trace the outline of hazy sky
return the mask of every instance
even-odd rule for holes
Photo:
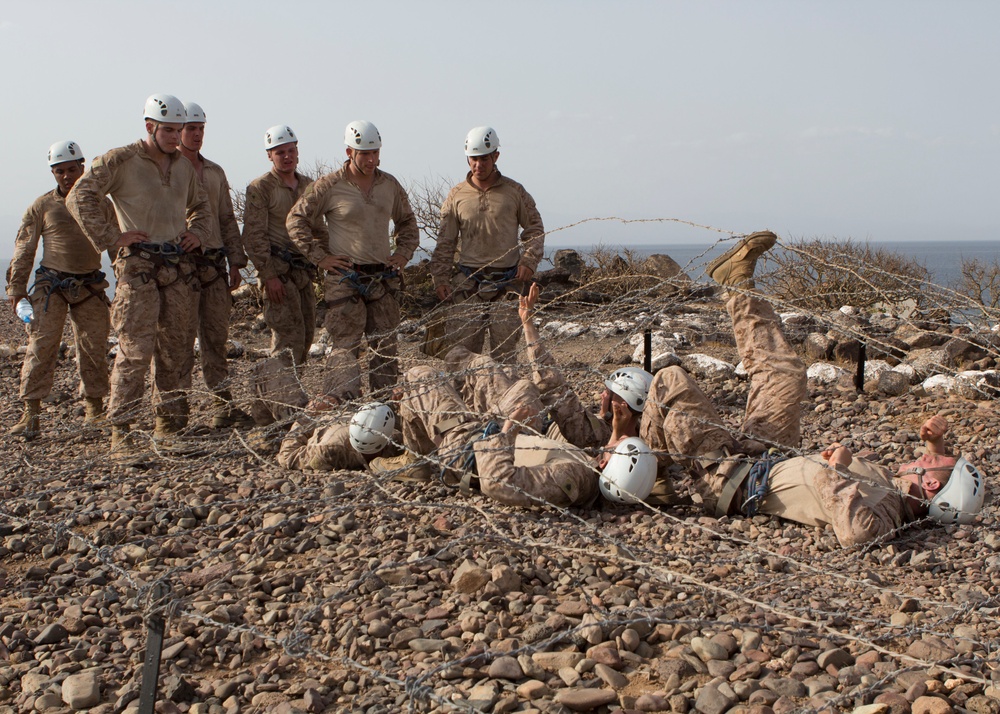
[[[549,230],[591,217],[676,218],[740,232],[768,227],[786,236],[874,239],[997,239],[1000,144],[1000,41],[1000,3],[984,0],[648,2],[276,2],[205,0],[198,2],[37,1],[0,4],[0,59],[5,97],[0,125],[5,142],[0,215],[0,256],[9,256],[21,214],[34,198],[55,186],[46,164],[47,146],[60,139],[76,140],[89,158],[143,136],[142,106],[147,95],[162,91],[203,105],[208,117],[205,154],[225,167],[232,185],[240,187],[268,170],[262,135],[271,124],[288,123],[299,134],[302,166],[342,160],[345,123],[361,118],[374,121],[383,136],[382,167],[406,183],[436,176],[459,181],[464,175],[463,136],[472,125],[491,124],[501,137],[501,169],[533,193]],[[548,245],[715,241],[719,234],[668,224],[587,224],[553,234]]]

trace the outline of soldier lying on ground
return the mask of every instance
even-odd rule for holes
[[[595,501],[599,488],[616,501],[647,497],[655,474],[655,462],[639,439],[627,434],[637,426],[636,414],[626,407],[613,408],[612,426],[605,427],[603,421],[560,421],[569,412],[558,402],[553,413],[557,424],[580,441],[593,441],[595,428],[615,434],[614,453],[601,455],[600,465],[579,446],[546,438],[534,431],[544,402],[537,384],[528,379],[516,380],[490,359],[457,346],[447,357],[448,364],[457,369],[455,384],[427,365],[409,369],[397,394],[404,452],[398,457],[379,456],[371,461],[370,470],[404,480],[428,481],[435,470],[446,484],[471,486],[477,475],[482,493],[504,503],[526,507],[544,501],[558,506],[587,505]],[[364,407],[350,425],[343,421],[318,428],[302,421],[283,442],[278,461],[288,468],[357,468],[392,442],[399,443],[383,404]],[[532,327],[526,331],[533,348],[534,375],[547,385],[566,386]],[[519,304],[523,322],[529,326],[538,294],[537,287]],[[561,388],[547,393],[555,399],[575,400],[577,417],[583,411],[571,390]],[[597,485],[600,467],[609,478]],[[628,384],[637,390],[645,383],[636,379]],[[325,394],[335,394],[336,386],[328,383]],[[345,375],[342,381],[348,385],[358,378]],[[644,392],[630,395],[643,401]],[[351,395],[341,389],[346,401]]]
[[[643,414],[641,436],[660,457],[661,473],[672,459],[692,472],[707,510],[717,515],[765,513],[808,525],[831,526],[844,548],[889,535],[901,525],[928,515],[944,522],[972,520],[982,507],[984,494],[982,477],[966,460],[948,452],[943,441],[949,425],[940,415],[929,418],[919,430],[928,451],[914,462],[902,466],[896,474],[858,457],[837,442],[817,456],[799,456],[787,459],[751,458],[749,453],[763,451],[763,444],[789,449],[799,445],[801,404],[806,392],[805,367],[783,336],[780,321],[770,304],[752,292],[756,259],[777,242],[772,232],[750,234],[708,267],[709,276],[729,290],[727,309],[732,319],[737,348],[750,378],[750,389],[742,431],[751,439],[739,441],[727,430],[712,404],[687,372],[678,366],[661,370],[654,378]]]

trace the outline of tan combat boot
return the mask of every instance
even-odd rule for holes
[[[757,258],[774,246],[778,237],[771,231],[760,231],[745,237],[734,247],[710,263],[706,270],[707,275],[720,285],[730,287],[737,287],[750,289],[754,287],[753,277]]]
[[[405,452],[395,457],[379,457],[372,460],[368,466],[373,474],[390,476],[393,481],[407,481],[426,482],[431,480],[431,467],[428,461],[410,452]]]
[[[167,440],[179,433],[180,427],[175,418],[168,416],[156,416],[153,437],[155,441]]]
[[[213,397],[212,418],[211,425],[213,429],[221,429],[242,426],[251,426],[255,423],[252,417],[232,404],[232,396],[228,389],[217,392]]]
[[[24,411],[20,420],[9,430],[9,434],[14,436],[21,435],[27,440],[31,440],[38,436],[40,430],[39,417],[41,408],[39,399],[30,399],[24,401]]]
[[[106,415],[102,397],[87,397],[85,400],[85,407],[84,424],[94,424],[106,421]]]
[[[112,425],[111,442],[111,452],[117,452],[121,453],[126,451],[133,446],[133,442],[129,424]]]

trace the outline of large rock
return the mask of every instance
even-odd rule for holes
[[[642,265],[643,270],[662,279],[672,279],[676,278],[690,283],[690,277],[686,274],[681,266],[669,256],[664,254],[652,254],[646,258]]]
[[[681,358],[681,363],[684,368],[693,375],[708,380],[720,380],[735,377],[735,366],[722,360],[701,353],[692,353]]]
[[[99,685],[96,675],[90,671],[68,676],[62,683],[62,699],[69,706],[78,711],[94,707],[100,702],[100,692]]]
[[[808,367],[807,372],[807,378],[822,384],[827,384],[836,382],[848,375],[847,371],[831,363],[817,362]]]
[[[587,712],[617,701],[618,697],[615,691],[591,689],[563,689],[556,694],[555,701],[573,711]]]
[[[585,262],[577,251],[570,249],[560,249],[555,252],[552,261],[554,266],[567,272],[571,277],[578,277],[582,272],[585,266]]]
[[[833,340],[828,335],[821,333],[810,333],[806,338],[803,345],[806,354],[810,359],[824,361],[828,360],[832,357],[834,344]]]
[[[910,382],[906,375],[897,371],[890,370],[880,373],[876,382],[878,391],[891,396],[899,396],[905,393],[909,390]]]
[[[468,594],[475,593],[483,587],[491,580],[491,576],[490,572],[480,567],[471,561],[466,560],[457,568],[451,582],[452,587],[457,591]]]
[[[909,324],[905,324],[896,331],[894,336],[908,346],[911,350],[931,348],[936,348],[945,344],[951,339],[950,335],[918,328]]]
[[[945,363],[949,366],[956,368],[967,366],[987,356],[988,352],[982,347],[966,339],[960,338],[953,338],[944,345]]]

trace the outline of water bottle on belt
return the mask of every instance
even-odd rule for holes
[[[27,298],[23,298],[16,304],[16,313],[19,319],[26,324],[30,323],[33,318],[33,309],[31,304]]]

